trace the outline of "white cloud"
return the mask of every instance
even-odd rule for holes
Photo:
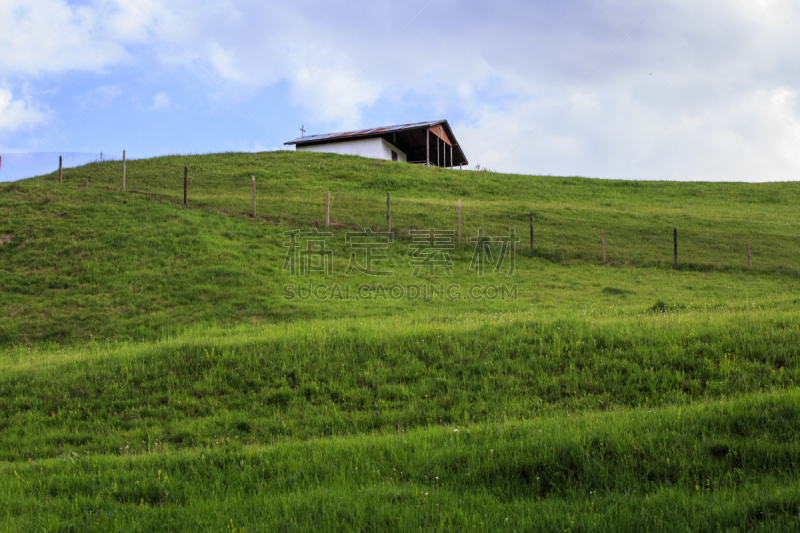
[[[647,3],[622,0],[539,2],[504,0],[496,2],[438,0],[424,10],[430,0],[333,3],[323,0],[283,3],[254,0],[222,0],[204,4],[172,35],[180,49],[168,42],[153,57],[163,65],[179,68],[208,84],[193,60],[220,83],[222,91],[210,84],[212,101],[230,93],[238,103],[277,83],[289,87],[290,102],[303,110],[305,124],[314,119],[317,132],[379,125],[366,118],[378,107],[399,122],[449,117],[471,162],[508,171],[646,179],[796,179],[800,177],[798,92],[800,73],[795,65],[800,49],[795,33],[800,24],[800,4],[784,0],[668,0]],[[5,0],[0,7],[0,79],[78,70],[97,71],[120,64],[133,64],[165,37],[151,19],[169,33],[198,4],[193,0],[137,0],[147,15],[133,3],[121,0],[91,0],[79,5],[60,0]],[[168,108],[171,100],[156,88],[152,109]],[[37,108],[26,99],[20,104],[34,114]]]
[[[281,150],[286,148],[281,146],[267,145],[254,141],[248,151],[256,153],[257,152],[261,152],[276,151]]]
[[[292,87],[292,102],[306,109],[310,120],[319,115],[317,122],[335,123],[340,127],[356,127],[360,125],[362,111],[380,97],[382,82],[359,77],[359,72],[377,52],[370,47],[360,47],[342,37],[339,21],[326,15],[336,12],[335,6],[320,2],[311,2],[302,6],[249,2],[244,0],[214,6],[200,16],[189,37],[184,45],[190,55],[209,65],[208,71],[213,73],[225,84],[232,84],[245,91],[253,92],[266,85],[286,80]],[[352,6],[347,6],[343,11],[350,13]]]
[[[11,91],[7,89],[0,88],[0,134],[5,134],[13,132],[20,129],[30,129],[42,124],[45,120],[45,114],[37,103],[14,98]]]
[[[0,76],[38,75],[74,71],[97,71],[130,60],[130,46],[146,44],[155,46],[161,39],[154,21],[169,31],[181,20],[171,10],[186,11],[185,1],[169,2],[169,6],[153,0],[139,0],[135,3],[118,0],[91,0],[78,4],[62,0],[4,0],[0,5]]]
[[[151,110],[157,111],[166,109],[170,107],[171,103],[167,93],[161,92],[153,96]]]

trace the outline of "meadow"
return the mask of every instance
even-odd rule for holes
[[[96,163],[64,171],[63,184],[53,174],[0,186],[0,496],[0,528],[9,531],[283,531],[287,530],[656,531],[796,531],[800,525],[800,426],[798,284],[800,187],[793,183],[760,184],[632,182],[446,170],[326,154],[276,152],[165,157],[127,162],[127,191],[120,191],[121,162]],[[412,271],[414,232],[428,228],[455,230],[457,199],[462,201],[462,242],[451,249],[452,273]],[[380,267],[394,274],[384,278],[346,271],[351,251],[347,232],[386,229],[386,192],[391,193],[393,240]],[[286,267],[286,231],[328,231],[333,271],[291,276]],[[480,228],[488,235],[519,234],[512,272],[470,269]],[[380,285],[459,285],[458,297],[396,298],[381,294]],[[286,297],[286,286],[365,286],[363,299]],[[475,285],[514,285],[514,295],[473,297],[466,288]],[[325,191],[331,191],[333,226],[324,228]],[[257,217],[251,217],[250,176],[257,176]],[[678,265],[672,265],[672,228],[679,228]],[[189,206],[183,207],[183,166],[189,167]],[[600,229],[605,233],[607,261],[600,260]],[[534,251],[529,243],[530,212],[534,212]],[[753,269],[747,263],[746,242],[753,246]]]

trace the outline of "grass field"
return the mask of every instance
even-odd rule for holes
[[[324,154],[275,152],[160,158],[127,162],[127,191],[120,190],[121,162],[107,162],[65,170],[63,184],[53,175],[0,185],[0,489],[0,529],[12,531],[157,531],[416,530],[527,531],[796,531],[800,525],[800,366],[799,185],[792,183],[759,184],[624,182],[444,170]],[[332,272],[293,277],[284,270],[286,231],[309,231],[324,220],[325,191],[332,195],[331,231]],[[462,243],[452,247],[452,277],[441,271],[413,276],[413,231],[429,228],[455,230],[458,199],[463,203]],[[391,193],[393,240],[380,267],[394,274],[384,278],[346,272],[352,250],[345,233],[365,228],[386,229],[386,191]],[[492,236],[519,234],[513,273],[470,270],[479,227]],[[457,297],[391,298],[383,287],[458,286]],[[325,299],[287,297],[287,284],[299,295],[309,286],[326,286]],[[515,288],[502,298],[467,287],[502,284]],[[364,287],[359,298],[336,298],[332,286]],[[251,218],[250,175],[256,175],[259,216]],[[189,167],[189,206],[182,206],[183,166]],[[672,228],[679,228],[679,264],[672,265]],[[600,261],[600,229],[605,233],[607,261]],[[529,248],[530,211],[534,216],[535,250]],[[753,248],[753,270],[747,265],[746,242]]]

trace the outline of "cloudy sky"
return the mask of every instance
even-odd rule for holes
[[[626,179],[771,181],[800,179],[800,2],[793,0],[560,0],[536,1],[374,0],[277,2],[258,0],[1,0],[0,5],[0,152],[101,152],[141,157],[172,153],[273,150],[299,135],[301,124],[309,134],[447,118],[471,162],[497,171]]]

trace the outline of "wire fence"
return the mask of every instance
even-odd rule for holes
[[[0,182],[10,182],[50,173],[59,169],[59,156],[62,160],[63,168],[71,168],[81,166],[89,163],[116,160],[121,160],[121,155],[109,155],[102,152],[98,153],[88,152],[19,152],[0,154]]]
[[[612,209],[581,211],[564,198],[530,202],[527,198],[505,197],[460,200],[451,193],[420,197],[407,189],[391,195],[391,227],[388,220],[386,191],[392,188],[390,183],[373,180],[358,191],[324,190],[319,184],[296,179],[320,166],[295,164],[266,171],[261,160],[244,161],[234,171],[221,174],[218,161],[201,161],[185,167],[180,153],[155,160],[139,160],[127,168],[127,181],[122,154],[75,153],[18,153],[1,156],[0,181],[12,181],[32,175],[58,181],[58,159],[61,155],[64,169],[105,161],[113,162],[91,176],[76,170],[64,173],[64,183],[100,183],[136,194],[150,195],[183,205],[186,196],[189,206],[212,209],[227,214],[249,215],[258,220],[267,219],[292,228],[314,226],[333,229],[391,231],[397,239],[410,239],[418,230],[446,230],[464,247],[488,236],[512,236],[531,253],[562,263],[572,260],[600,260],[613,266],[628,264],[671,263],[693,269],[753,267],[753,254],[758,254],[757,265],[770,270],[790,270],[800,239],[793,234],[775,234],[770,228],[791,218],[792,212],[770,205],[761,208],[748,204],[752,217],[747,223],[712,210],[704,196],[696,194],[685,202],[691,213],[668,206],[650,207],[644,212]],[[369,167],[360,163],[345,170],[363,171]]]

